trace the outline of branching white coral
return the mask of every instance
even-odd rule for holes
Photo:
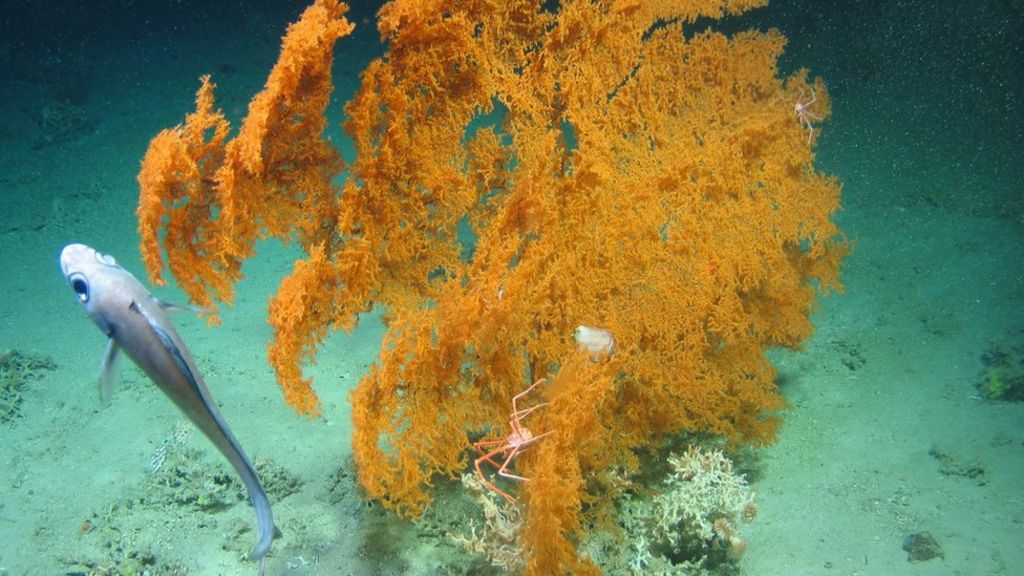
[[[484,523],[478,534],[475,524],[470,522],[470,534],[448,534],[451,539],[473,553],[479,554],[487,558],[491,565],[498,567],[509,573],[517,573],[522,570],[524,563],[524,556],[518,541],[518,536],[522,523],[521,513],[518,507],[495,496],[493,492],[483,486],[479,478],[474,474],[463,474],[462,483],[472,497],[482,509],[484,514]]]
[[[630,481],[610,470],[602,485],[620,487],[622,491],[616,502],[618,521],[624,532],[616,535],[594,530],[582,545],[586,553],[599,561],[607,573],[635,576],[704,576],[720,573],[716,568],[737,561],[748,545],[740,537],[740,527],[756,516],[755,496],[742,475],[734,471],[732,461],[719,451],[691,446],[684,453],[668,457],[669,471],[658,487],[629,487]],[[621,546],[624,537],[629,546]]]
[[[717,540],[718,545],[732,548],[731,554],[737,556],[745,549],[745,543],[737,536],[742,522],[751,520],[756,513],[754,502],[755,495],[749,488],[745,478],[733,471],[732,462],[718,450],[704,450],[691,446],[684,454],[670,457],[669,461],[673,469],[671,474],[665,481],[668,489],[654,499],[654,510],[659,521],[657,525],[658,535],[676,546],[689,539],[696,538],[711,546]]]

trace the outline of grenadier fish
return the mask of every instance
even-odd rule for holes
[[[115,362],[121,349],[137,364],[205,435],[229,461],[244,483],[256,512],[260,539],[249,557],[259,561],[260,576],[265,570],[265,557],[274,538],[280,535],[274,523],[269,500],[252,465],[226,423],[184,343],[166,316],[168,311],[183,308],[157,299],[131,274],[118,265],[114,258],[82,244],[70,244],[64,247],[60,255],[60,267],[79,302],[102,332],[109,338],[101,366],[100,379],[103,402],[109,401],[113,387]]]

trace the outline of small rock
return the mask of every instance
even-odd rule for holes
[[[930,533],[925,531],[908,535],[903,539],[902,549],[908,553],[908,561],[914,562],[925,561],[938,557],[944,559],[944,555],[938,542]]]

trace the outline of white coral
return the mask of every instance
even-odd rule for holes
[[[745,478],[733,471],[732,462],[718,450],[703,451],[691,445],[683,455],[670,457],[669,462],[674,469],[665,482],[669,488],[655,499],[655,508],[659,514],[661,527],[670,538],[681,527],[683,531],[708,542],[717,535],[725,540],[731,540],[748,511],[752,507],[755,495],[749,488]]]
[[[519,508],[497,497],[485,487],[475,474],[463,474],[462,483],[472,497],[483,510],[484,516],[484,523],[479,533],[471,520],[469,534],[448,534],[451,539],[469,551],[486,557],[492,566],[498,567],[509,573],[516,573],[523,569],[524,557],[517,538],[523,522]]]

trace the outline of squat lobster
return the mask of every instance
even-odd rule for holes
[[[813,122],[821,119],[820,117],[810,112],[809,107],[816,102],[816,96],[813,87],[811,89],[811,99],[805,102],[801,102],[805,94],[804,88],[800,88],[800,96],[797,100],[794,106],[794,111],[798,119],[802,129],[808,130],[808,144],[811,144],[814,134],[814,127]]]
[[[550,431],[534,436],[527,428],[522,425],[522,420],[548,403],[541,403],[528,408],[518,409],[517,402],[546,380],[542,378],[512,398],[512,410],[509,423],[511,431],[509,435],[501,439],[475,442],[473,445],[481,455],[474,462],[475,469],[482,483],[501,496],[510,503],[515,503],[515,499],[511,496],[497,487],[486,478],[481,468],[481,463],[485,461],[497,468],[497,474],[502,477],[520,481],[528,481],[528,478],[513,474],[507,470],[512,460],[526,448],[552,432]],[[495,458],[503,455],[504,459],[500,464]]]

